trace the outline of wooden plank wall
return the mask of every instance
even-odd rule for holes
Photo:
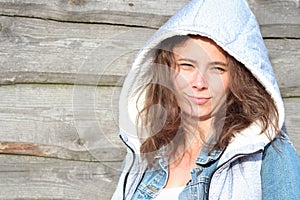
[[[154,31],[187,2],[187,0],[159,1],[133,0],[110,0],[56,0],[48,1],[22,0],[18,1],[0,0],[0,161],[0,199],[110,199],[118,178],[120,165],[126,150],[118,138],[118,96],[123,80],[138,49]],[[261,30],[270,54],[285,102],[287,116],[286,121],[287,129],[299,153],[300,151],[300,85],[299,81],[300,73],[299,67],[300,59],[300,15],[299,0],[276,0],[272,1],[262,0],[248,0],[250,5],[256,15],[261,26]]]

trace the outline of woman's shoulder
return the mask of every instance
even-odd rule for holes
[[[273,142],[266,146],[263,155],[261,172],[262,184],[263,199],[298,199],[300,195],[300,158],[290,140],[286,134],[283,135],[274,139]]]
[[[275,164],[276,163],[280,163],[286,165],[291,164],[300,167],[300,158],[295,148],[292,143],[287,134],[283,133],[282,135],[277,137],[265,147],[263,155],[263,163],[267,164],[270,162]]]

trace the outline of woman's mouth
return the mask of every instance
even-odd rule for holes
[[[199,97],[189,96],[190,100],[196,104],[198,105],[202,105],[208,102],[211,98],[212,97]]]

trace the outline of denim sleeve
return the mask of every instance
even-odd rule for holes
[[[268,145],[265,149],[263,157],[261,173],[262,181],[262,200],[280,200],[284,199],[295,200],[300,200],[300,160],[299,156],[287,136],[283,136],[282,138],[278,138],[274,140],[273,144]]]

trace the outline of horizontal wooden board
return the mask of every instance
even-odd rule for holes
[[[271,62],[273,66],[274,70],[281,92],[284,97],[300,96],[300,82],[299,78],[300,76],[300,72],[298,63],[300,62],[300,40],[294,39],[281,39],[283,40],[266,39],[265,42],[267,48],[269,52]]]
[[[152,0],[148,1],[135,0],[133,1],[124,0],[126,1],[114,0],[110,1],[100,0],[87,1],[81,0],[67,0],[41,1],[37,2],[33,0],[25,1],[13,2],[6,0],[0,0],[0,13],[7,15],[28,16],[61,21],[91,22],[106,23],[143,26],[156,27],[162,24],[172,15],[184,5],[189,0],[183,0],[165,1],[163,7],[161,2]]]
[[[300,38],[300,31],[299,33],[300,25],[300,10],[299,1],[291,0],[277,0],[273,1],[261,0],[247,0],[260,25],[262,34],[265,37],[298,38]]]
[[[18,16],[40,18],[50,20],[80,22],[105,23],[117,24],[158,28],[164,23],[178,10],[189,0],[178,0],[159,2],[161,1],[149,1],[137,0],[127,1],[113,0],[109,1],[101,0],[86,1],[82,0],[66,0],[40,1],[28,0],[20,1],[0,0],[0,14],[10,16]],[[272,1],[248,0],[249,4],[261,25],[264,37],[295,37],[299,38],[300,34],[298,30],[300,25],[299,18],[299,2],[294,0],[287,0],[283,1],[279,0]]]
[[[6,200],[9,199],[31,199],[56,200],[60,199],[67,200],[94,200],[96,199],[107,200],[111,199],[112,194],[116,187],[120,172],[121,162],[89,162],[67,161],[62,160],[27,156],[0,155],[0,188],[0,199]]]
[[[22,84],[20,85],[9,85],[0,87],[0,127],[2,127],[0,133],[0,153],[8,153],[29,154],[67,159],[94,161],[118,161],[122,160],[125,152],[124,147],[118,136],[118,103],[120,87],[102,87],[62,85],[31,85]],[[299,130],[300,121],[299,114],[300,110],[300,98],[285,98],[287,130],[295,142],[299,152],[300,150]],[[6,142],[15,142],[15,144],[5,143]]]
[[[300,156],[300,114],[299,116],[300,110],[300,98],[286,98],[285,100],[284,98],[286,116],[286,120],[285,122],[287,127],[287,131],[294,145],[297,150],[297,151]]]
[[[0,23],[2,23],[2,30],[0,34],[0,84],[35,83],[89,84],[90,85],[116,85],[121,86],[124,78],[130,67],[135,55],[155,30],[143,28],[131,28],[119,26],[105,25],[64,23],[34,19],[22,19],[16,18],[0,17]],[[300,71],[297,68],[300,58],[300,40],[294,39],[266,39],[265,41],[270,53],[271,60],[273,64],[281,88],[283,96],[300,96],[300,85],[298,79]]]

